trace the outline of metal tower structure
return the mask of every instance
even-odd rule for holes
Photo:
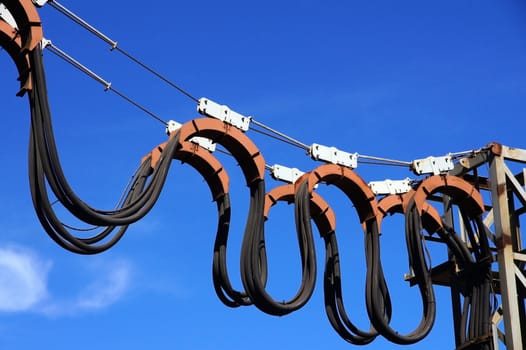
[[[453,258],[432,268],[433,283],[451,287],[454,326],[457,349],[481,349],[480,344],[491,341],[493,349],[509,349],[518,350],[523,349],[526,342],[526,310],[525,306],[526,288],[526,276],[525,272],[526,252],[522,243],[521,220],[526,212],[526,150],[506,146],[496,143],[488,144],[487,151],[462,159],[449,174],[462,177],[480,190],[483,195],[486,209],[484,223],[490,229],[493,255],[492,270],[492,286],[495,296],[492,323],[492,333],[469,344],[459,345],[460,329],[461,301],[462,297],[459,287],[455,280],[455,263]],[[461,218],[456,220],[447,195],[437,199],[444,203],[446,221],[451,225],[455,225],[465,240],[466,235]]]

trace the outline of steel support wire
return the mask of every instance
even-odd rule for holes
[[[152,172],[148,183],[141,192],[134,196],[132,201],[115,210],[101,210],[93,208],[82,201],[74,192],[69,185],[62,170],[55,143],[52,125],[51,116],[47,95],[41,48],[37,47],[30,55],[35,83],[37,89],[33,99],[29,99],[32,106],[32,122],[35,140],[35,146],[38,151],[42,163],[42,167],[49,185],[57,198],[71,213],[84,222],[98,226],[116,226],[127,225],[140,219],[152,208],[158,197],[165,181],[171,160],[171,155],[175,148],[176,142],[171,143],[167,146],[167,150]]]
[[[118,90],[113,87],[111,83],[107,81],[89,69],[59,48],[50,41],[46,40],[44,43],[46,48],[51,52],[66,62],[70,64],[79,70],[104,86],[105,91],[110,91],[114,93],[123,99],[136,107],[164,125],[167,125],[167,122],[134,100]]]
[[[165,77],[161,74],[118,46],[118,42],[111,39],[93,26],[71,11],[56,1],[54,0],[49,0],[48,3],[55,9],[99,38],[111,46],[111,51],[117,51],[138,65],[166,83],[187,97],[197,103],[199,100],[187,91]]]
[[[301,208],[313,192],[315,186],[321,182],[338,187],[351,201],[357,210],[365,235],[369,235],[379,229],[376,223],[376,201],[375,197],[363,179],[350,169],[332,164],[327,164],[321,166],[297,181],[295,206],[300,209],[297,213],[301,219]],[[344,304],[342,289],[342,280],[340,268],[340,258],[335,234],[323,236],[325,242],[326,252],[324,279],[324,293],[326,313],[332,326],[343,339],[353,344],[362,345],[372,342],[379,334],[372,324],[368,330],[360,330],[351,320]],[[390,297],[381,273],[378,281],[382,282],[375,291],[374,297],[383,305],[383,313],[388,323],[391,316],[391,306]],[[304,220],[297,220],[298,230],[305,230],[309,231],[310,223]],[[366,246],[366,257],[371,253]]]

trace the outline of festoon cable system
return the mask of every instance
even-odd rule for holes
[[[493,235],[483,221],[485,206],[476,184],[449,174],[458,158],[487,154],[495,147],[405,162],[347,152],[319,144],[306,145],[261,123],[205,98],[197,99],[122,49],[112,40],[55,1],[3,0],[0,9],[0,44],[14,61],[19,73],[20,88],[16,95],[28,97],[31,114],[29,154],[29,176],[34,208],[45,231],[61,247],[77,254],[97,254],[110,248],[120,240],[129,226],[144,217],[155,204],[163,188],[172,160],[176,159],[195,168],[206,181],[217,206],[217,228],[213,254],[212,272],[215,291],[220,300],[229,307],[253,305],[265,313],[280,316],[296,311],[308,302],[315,288],[317,263],[312,221],[325,244],[324,295],[325,309],[330,324],[341,337],[352,344],[366,345],[380,335],[397,344],[414,344],[431,332],[437,308],[433,285],[433,269],[426,257],[425,241],[433,239],[446,244],[455,264],[454,277],[460,287],[464,304],[457,329],[459,349],[493,349],[491,321],[492,303],[491,265],[493,256],[489,238]],[[119,205],[113,210],[98,209],[83,201],[70,186],[62,169],[54,137],[46,83],[43,54],[45,48],[79,69],[165,125],[168,140],[155,147],[143,157]],[[181,124],[159,118],[44,38],[36,5],[43,6],[47,3],[111,45],[112,50],[119,51],[196,102],[198,112],[204,116]],[[344,301],[335,213],[328,202],[315,192],[319,183],[335,186],[352,203],[361,224],[366,260],[365,306],[370,322],[369,329],[360,329],[350,318]],[[420,323],[405,335],[391,327],[392,303],[381,260],[381,228],[388,215],[405,215],[405,236],[410,269],[409,283],[419,289],[423,313]],[[268,275],[264,222],[271,219],[271,208],[278,202],[293,203],[298,244],[301,260],[301,282],[291,300],[278,301],[266,290]],[[242,287],[236,289],[232,284],[227,266],[227,249],[231,216],[229,176],[221,163],[213,154],[217,143],[238,162],[246,181],[250,199],[240,254],[240,272]],[[251,129],[305,150],[314,159],[326,163],[308,172],[280,165],[268,166],[261,152],[246,134]],[[407,167],[423,179],[367,182],[354,170],[359,161]],[[467,239],[461,237],[430,202],[446,195],[449,205],[457,205]],[[63,223],[54,209],[57,202],[81,221],[94,226],[94,234],[77,236],[76,229]],[[266,191],[266,170],[273,178],[288,183]]]

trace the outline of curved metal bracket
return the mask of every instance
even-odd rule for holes
[[[18,79],[20,82],[20,89],[16,96],[23,96],[25,92],[32,89],[32,78],[30,72],[30,64],[28,56],[22,53],[22,40],[17,30],[6,22],[0,20],[0,46],[5,49],[16,65],[19,75]]]
[[[312,195],[310,202],[310,214],[319,230],[320,236],[324,236],[335,232],[336,228],[336,219],[333,210],[321,196],[314,192]],[[275,205],[279,201],[283,201],[289,203],[294,203],[295,189],[294,184],[286,184],[275,188],[268,192],[265,199],[264,217],[268,220],[268,215],[271,207]]]
[[[485,209],[482,197],[479,191],[470,183],[459,177],[448,175],[434,175],[424,180],[417,189],[413,197],[419,213],[423,210],[426,198],[435,193],[439,192],[450,196],[455,204],[459,206],[469,216],[474,217],[484,213]]]
[[[405,214],[407,210],[408,204],[411,198],[415,193],[414,189],[408,193],[402,194],[389,195],[381,199],[378,203],[378,209],[381,216],[379,220],[380,224],[385,216],[394,214],[395,213]],[[420,213],[424,229],[430,234],[438,231],[442,226],[442,220],[437,210],[432,206],[425,202],[422,204],[422,210]]]
[[[41,41],[43,38],[43,34],[41,21],[37,11],[31,0],[3,0],[2,2],[12,15],[16,22],[18,29],[18,31],[22,39],[22,53],[25,54],[29,51],[33,50]]]
[[[265,161],[260,151],[250,139],[238,129],[219,120],[208,118],[198,118],[184,124],[178,132],[171,134],[171,138],[179,133],[180,141],[186,141],[195,136],[201,136],[210,139],[214,142],[222,145],[231,153],[238,162],[244,174],[248,187],[256,182],[264,180],[265,172]]]
[[[336,186],[344,192],[353,203],[357,211],[362,225],[367,221],[377,217],[377,201],[375,196],[365,181],[354,171],[346,167],[333,164],[325,164],[320,166],[311,172],[305,175],[296,181],[296,188],[304,179],[308,179],[309,188],[309,192],[313,193],[314,187],[321,182]]]
[[[221,163],[209,152],[196,144],[189,142],[180,142],[180,148],[174,153],[173,158],[189,164],[201,174],[207,183],[212,193],[213,200],[216,201],[227,193],[229,189],[229,178]],[[165,147],[168,142],[164,142],[156,147],[147,155],[142,159],[143,163],[148,157],[151,157],[150,163],[152,168],[157,164]]]

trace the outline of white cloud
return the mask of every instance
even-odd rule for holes
[[[103,276],[89,285],[81,294],[75,303],[77,308],[82,310],[95,310],[104,308],[114,303],[122,297],[130,285],[130,280],[131,270],[129,264],[123,261],[111,264],[111,269]]]
[[[70,316],[75,316],[82,313],[91,312],[107,308],[116,303],[122,298],[129,289],[131,281],[131,266],[126,260],[110,261],[103,261],[99,260],[93,265],[89,266],[88,270],[94,270],[87,274],[97,276],[83,288],[80,292],[73,296],[60,299],[51,300],[44,304],[35,311],[39,312],[51,317]]]
[[[44,300],[48,296],[47,285],[47,281],[48,273],[51,267],[51,262],[42,260],[36,255],[30,251],[19,247],[0,247],[0,311],[7,312],[28,311]]]
[[[51,261],[43,259],[33,252],[25,248],[14,246],[0,247],[0,312],[30,312],[39,313],[54,317],[70,315],[76,315],[80,313],[94,311],[106,308],[119,301],[129,289],[131,281],[132,269],[130,263],[124,260],[115,260],[111,261],[98,259],[94,265],[87,265],[88,269],[82,275],[91,280],[85,283],[81,291],[69,296],[58,299],[51,294],[48,289],[48,278],[52,265]]]

